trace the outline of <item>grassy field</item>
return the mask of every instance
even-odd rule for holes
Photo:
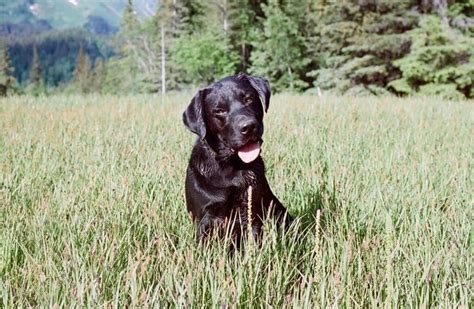
[[[122,97],[91,97],[13,98],[0,100],[1,141],[0,286],[1,307],[67,305],[108,307],[127,304],[131,306],[235,307],[285,306],[292,307],[398,307],[473,306],[474,107],[473,102],[445,102],[435,99],[381,99],[317,98],[306,96],[275,96],[266,119],[263,152],[268,178],[274,192],[300,222],[284,237],[268,224],[261,248],[251,246],[232,257],[227,256],[225,243],[217,241],[209,248],[196,246],[193,228],[185,209],[183,190],[185,170],[194,137],[181,123],[181,113],[191,96],[183,94],[164,98],[148,96]]]

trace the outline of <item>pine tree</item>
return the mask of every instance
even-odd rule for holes
[[[195,85],[199,85],[211,83],[215,80],[235,73],[237,68],[238,54],[231,50],[230,40],[221,32],[214,29],[208,29],[199,33],[182,35],[174,41],[174,43],[170,48],[170,55],[172,55],[173,62],[181,72],[185,72],[183,82]]]
[[[105,83],[107,76],[107,68],[104,63],[104,62],[101,58],[97,58],[94,65],[94,69],[92,73],[91,84],[91,92],[101,93]]]
[[[132,0],[128,0],[125,8],[122,17],[119,35],[120,47],[123,57],[129,57],[133,58],[137,62],[137,66],[139,66],[145,71],[147,67],[146,63],[140,63],[139,54],[140,48],[139,50],[140,43],[139,38],[141,27],[140,23],[135,13]]]
[[[27,88],[27,92],[33,95],[37,95],[41,94],[45,92],[45,89],[41,74],[42,74],[40,59],[38,53],[36,45],[33,46],[33,51],[32,62],[29,77],[29,83]]]
[[[252,43],[255,39],[256,29],[260,28],[261,24],[257,18],[257,12],[261,9],[259,1],[237,0],[233,0],[230,4],[230,11],[229,15],[230,23],[230,38],[233,45],[240,55],[240,60],[239,71],[247,72],[250,65],[250,56],[252,48]]]
[[[116,47],[118,54],[107,61],[106,68],[107,73],[103,84],[101,90],[106,93],[135,93],[144,92],[146,87],[146,77],[151,69],[149,64],[145,61],[143,43],[145,41],[140,38],[142,26],[137,17],[134,8],[132,0],[128,0],[123,13],[119,31],[115,39]]]
[[[81,46],[78,53],[75,69],[73,73],[73,77],[72,84],[76,91],[82,93],[87,93],[91,92],[91,66],[89,58]]]
[[[461,31],[468,36],[474,37],[474,1],[470,0],[458,0],[450,3],[448,7],[448,16],[450,21],[450,25],[455,28]]]
[[[176,0],[163,0],[159,9],[155,15],[155,27],[157,28],[158,38],[157,42],[160,50],[159,57],[159,61],[160,63],[159,68],[160,76],[159,81],[162,94],[166,93],[167,89],[167,74],[168,70],[167,65],[167,51],[169,42],[176,32],[178,32],[179,25],[178,21],[177,8],[176,6],[177,4]]]
[[[10,62],[7,44],[0,40],[0,96],[5,96],[13,92],[17,92],[17,86],[16,88],[17,80],[13,77],[14,69]]]
[[[120,59],[117,61],[121,67],[133,74],[133,78],[129,75],[122,80],[128,84],[124,88],[134,88],[133,92],[147,92],[151,93],[160,92],[165,93],[168,87],[175,87],[177,83],[177,75],[173,67],[168,58],[168,48],[176,36],[184,31],[182,22],[185,9],[182,4],[175,0],[161,0],[157,11],[153,17],[140,23],[137,19],[133,11],[133,3],[129,1],[123,17],[122,28],[120,32],[120,36],[122,41],[122,51]]]
[[[186,72],[181,71],[179,67],[173,60],[173,56],[170,52],[171,47],[179,37],[183,35],[185,36],[196,32],[198,27],[204,26],[202,22],[204,13],[203,4],[199,1],[168,0],[168,4],[162,7],[161,11],[157,12],[156,21],[159,31],[159,40],[158,45],[161,52],[160,73],[160,81],[165,80],[166,89],[178,89],[185,79]],[[161,20],[166,27],[161,27]]]
[[[315,2],[315,10],[313,19],[319,22],[315,25],[316,31],[309,40],[310,44],[309,49],[313,53],[313,57],[317,57],[318,65],[316,69],[307,74],[315,79],[314,86],[317,88],[340,91],[340,89],[345,89],[350,88],[350,82],[336,69],[348,60],[348,56],[343,54],[342,50],[346,47],[350,45],[350,39],[360,32],[360,27],[359,25],[361,17],[357,5],[350,1],[328,0]]]
[[[38,85],[42,82],[41,73],[41,66],[39,57],[36,45],[34,45],[33,48],[33,52],[31,69],[30,71],[29,82],[34,85]]]
[[[206,14],[208,7],[207,1],[199,0],[178,0],[180,4],[177,6],[178,12],[181,18],[181,22],[183,26],[183,30],[188,34],[192,34],[193,32],[198,31],[203,29],[207,23]]]
[[[418,1],[408,0],[398,0],[396,1],[382,1],[358,5],[361,16],[360,31],[349,40],[350,45],[341,50],[349,59],[338,68],[343,76],[350,82],[350,89],[344,89],[346,93],[355,94],[387,94],[386,86],[393,80],[399,78],[401,74],[398,68],[394,67],[392,63],[410,51],[411,39],[407,32],[417,26],[418,16],[415,10]]]
[[[267,4],[262,6],[265,16],[263,23],[263,29],[257,33],[256,37],[252,43],[253,49],[251,57],[252,66],[250,72],[267,77],[276,91],[296,91],[301,90],[309,85],[304,81],[307,66],[310,61],[306,56],[306,43],[301,30],[299,22],[301,20],[301,16],[296,15],[294,10],[290,10],[296,5],[291,1],[287,1],[281,4],[276,0],[270,0]]]
[[[185,86],[190,83],[196,85],[211,81],[235,73],[237,65],[237,54],[233,51],[229,36],[230,28],[230,4],[229,0],[203,1],[183,1],[177,2],[177,20],[179,25],[176,32],[168,33],[168,51],[169,59],[167,72],[170,77],[166,79],[171,86],[178,87]]]
[[[137,26],[139,22],[134,9],[133,2],[132,0],[127,0],[127,4],[125,8],[122,16],[121,25],[120,29],[123,35],[130,36],[134,34],[137,30]]]
[[[217,24],[216,28],[221,30],[224,36],[228,36],[230,29],[230,16],[232,9],[231,0],[214,0],[209,2],[209,8],[208,12],[214,14],[213,18]],[[210,14],[207,14],[206,18],[209,23]]]
[[[339,93],[358,94],[382,94],[389,93],[386,89],[387,84],[400,76],[400,71],[392,65],[393,61],[402,57],[410,50],[410,38],[406,31],[415,28],[418,18],[416,11],[417,1],[405,0],[397,0],[395,1],[332,1],[321,12],[323,23],[320,34],[322,50],[325,60],[321,63],[320,68],[311,74],[316,77],[315,86],[325,89],[332,89]]]
[[[395,66],[401,70],[402,78],[393,81],[388,85],[398,94],[408,94],[435,95],[450,99],[474,98],[474,52],[472,46],[474,46],[474,38],[467,36],[463,36],[462,33],[452,28],[438,16],[428,15],[421,18],[420,27],[409,32],[413,42],[410,51],[405,57],[394,62]]]

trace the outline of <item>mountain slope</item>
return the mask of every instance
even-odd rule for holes
[[[0,23],[5,24],[35,24],[41,21],[46,22],[54,29],[61,29],[84,26],[91,17],[99,17],[107,22],[110,26],[115,27],[119,25],[122,12],[128,0],[28,0],[0,0]],[[152,15],[156,8],[156,1],[152,0],[134,0],[134,6],[137,14],[142,17]]]

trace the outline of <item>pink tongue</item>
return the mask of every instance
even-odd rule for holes
[[[251,143],[246,145],[238,150],[238,155],[243,162],[248,163],[249,163],[255,160],[258,156],[260,152],[260,147],[259,143]]]

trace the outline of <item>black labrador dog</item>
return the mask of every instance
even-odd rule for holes
[[[244,233],[250,233],[255,237],[261,236],[263,220],[270,216],[276,219],[277,223],[288,226],[292,219],[284,207],[272,192],[265,176],[264,164],[260,154],[264,128],[263,117],[269,106],[270,88],[268,80],[241,73],[216,82],[197,93],[183,114],[183,121],[187,128],[199,136],[193,148],[187,171],[185,189],[187,208],[197,226],[197,238],[201,241],[217,230],[221,231],[230,226],[233,239],[239,244]],[[251,186],[251,206],[249,211],[249,186]],[[251,226],[252,232],[246,229]]]

